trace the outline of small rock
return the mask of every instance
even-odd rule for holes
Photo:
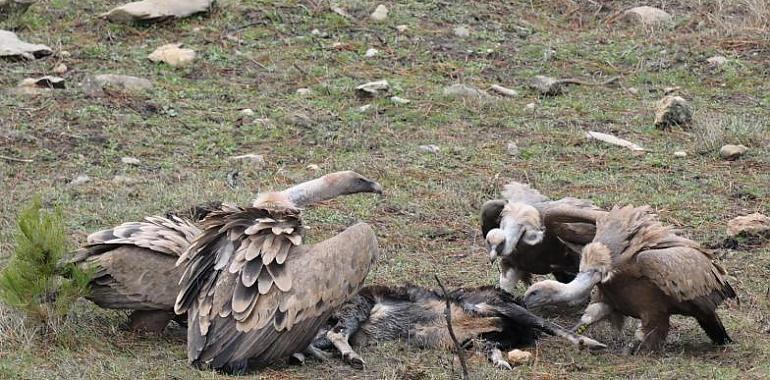
[[[109,87],[114,87],[122,90],[131,91],[139,91],[153,89],[153,84],[148,79],[125,75],[111,74],[101,74],[93,77],[94,81],[102,88]]]
[[[321,31],[318,29],[314,29],[311,31],[311,35],[319,36],[321,35]]]
[[[257,154],[245,154],[243,155],[242,155],[231,157],[231,159],[238,160],[244,160],[249,161],[253,163],[256,163],[261,164],[265,162],[263,155]]]
[[[474,87],[463,84],[454,84],[444,88],[442,92],[444,96],[460,98],[462,97],[469,98],[483,98],[490,97],[490,95],[484,91]]]
[[[658,25],[671,23],[673,21],[673,17],[668,13],[658,8],[647,6],[642,6],[638,7],[632,8],[624,12],[624,19],[634,21],[646,26]]]
[[[137,21],[159,21],[171,18],[182,18],[190,16],[197,13],[208,12],[214,0],[144,0],[126,4],[122,6],[115,8],[106,13],[100,15],[100,17],[105,18],[113,22],[127,23]]]
[[[525,106],[525,110],[530,111],[534,111],[536,106],[536,103],[532,102],[533,103],[529,103]]]
[[[152,53],[148,57],[148,59],[154,62],[164,62],[175,67],[188,65],[195,59],[196,53],[191,49],[181,48],[182,44],[180,43],[173,44],[167,44],[159,47]]]
[[[518,147],[516,143],[512,142],[508,142],[506,150],[508,155],[513,156],[518,156],[520,152]]]
[[[53,89],[62,89],[66,88],[65,83],[63,78],[52,76],[44,76],[39,78],[26,78],[19,82],[13,92],[20,94],[29,95],[45,93]]]
[[[675,151],[673,154],[674,156],[678,158],[682,158],[687,157],[687,153],[684,151]]]
[[[396,96],[392,96],[390,99],[392,103],[393,102],[395,104],[401,105],[410,103],[410,100]]]
[[[468,27],[463,25],[459,25],[461,26],[456,26],[453,30],[454,35],[458,37],[464,38],[470,36],[470,31]]]
[[[437,146],[432,144],[428,145],[421,145],[418,147],[421,151],[429,153],[438,154],[440,150],[441,149]]]
[[[512,89],[507,88],[496,84],[493,84],[490,88],[490,90],[501,95],[511,97],[515,97],[519,95],[517,91]]]
[[[123,157],[122,159],[121,157],[121,162],[125,164],[130,165],[137,166],[141,164],[141,162],[139,159],[132,157]]]
[[[345,45],[344,43],[340,42],[335,42],[332,44],[332,48],[339,49],[343,48]]]
[[[714,56],[712,57],[711,57],[706,60],[709,65],[717,67],[722,66],[728,63],[728,59],[726,57],[722,56]]]
[[[300,88],[296,90],[296,94],[303,96],[309,96],[313,93],[312,92],[310,89],[306,88]]]
[[[372,105],[371,104],[368,104],[358,107],[358,112],[363,113],[365,113],[369,111],[372,107]]]
[[[666,129],[672,126],[677,125],[684,127],[689,125],[692,120],[692,110],[690,104],[683,98],[679,96],[667,95],[660,100],[657,106],[654,123],[657,128],[662,129]]]
[[[507,357],[509,363],[513,366],[523,365],[529,363],[533,360],[533,356],[530,352],[517,349],[508,352]]]
[[[56,74],[61,75],[67,72],[68,68],[64,63],[60,63],[54,67],[52,71]]]
[[[401,33],[405,33],[408,29],[408,27],[409,26],[401,24],[403,25],[398,25],[395,27],[398,32]]]
[[[639,91],[637,88],[633,87],[628,87],[627,90],[630,94],[634,95],[638,95]]]
[[[374,48],[369,48],[365,53],[365,57],[370,58],[377,56],[380,52],[379,50]]]
[[[0,30],[0,57],[20,57],[31,60],[44,57],[52,54],[52,50],[47,45],[31,44],[20,40],[16,34],[12,32],[4,30]],[[0,0],[1,4],[5,0]]]
[[[64,58],[69,58],[71,57],[71,53],[68,51],[64,50],[58,53],[58,55],[59,57]]]
[[[627,140],[617,137],[613,135],[592,131],[585,132],[588,139],[593,139],[604,142],[610,144],[627,148],[635,152],[643,152],[646,150],[638,145]]]
[[[117,175],[113,177],[112,182],[119,185],[129,185],[134,184],[138,182],[138,180],[132,177],[128,176],[121,175]]]
[[[252,109],[246,108],[239,111],[241,115],[246,116],[251,116],[255,115],[255,113]]]
[[[319,165],[313,164],[311,164],[306,167],[306,168],[314,171],[320,171],[321,169]]]
[[[760,213],[754,213],[752,214],[743,216],[739,216],[729,221],[727,227],[728,235],[734,237],[740,235],[761,235],[770,233],[770,217],[767,216]]]
[[[68,184],[71,186],[77,186],[82,185],[90,181],[92,179],[87,175],[80,175],[76,177]]]
[[[742,145],[738,145],[728,144],[721,147],[719,153],[722,158],[728,160],[734,160],[744,155],[748,150],[747,146]]]
[[[559,95],[563,93],[563,86],[562,82],[556,79],[546,76],[541,75],[537,75],[531,79],[529,83],[529,87],[534,89],[542,95],[551,96]]]
[[[389,92],[390,86],[387,80],[380,80],[378,81],[370,82],[357,86],[356,90],[359,95],[366,96],[374,96],[379,94],[383,92]]]
[[[375,21],[382,21],[386,19],[388,15],[389,10],[388,9],[385,5],[381,4],[379,5],[378,5],[374,11],[370,16],[371,19]]]

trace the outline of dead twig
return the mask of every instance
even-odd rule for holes
[[[1,159],[14,162],[31,163],[35,161],[31,159],[24,159],[11,157],[0,155],[0,159]]]
[[[448,293],[446,289],[440,280],[437,274],[434,274],[434,277],[443,292],[446,305],[445,310],[445,315],[447,326],[448,331],[451,338],[454,343],[456,352],[459,358],[462,369],[463,375],[462,379],[466,380],[470,378],[469,377],[465,355],[463,348],[457,339],[452,326],[451,317],[451,307]]]

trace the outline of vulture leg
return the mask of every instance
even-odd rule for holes
[[[509,362],[505,358],[497,343],[492,342],[487,340],[483,340],[480,345],[482,351],[489,361],[493,363],[497,368],[502,369],[507,369],[511,370],[512,368]]]
[[[363,369],[365,362],[351,347],[349,341],[351,336],[358,332],[362,324],[368,320],[374,303],[365,297],[358,295],[350,302],[342,306],[335,316],[337,320],[337,324],[326,333],[326,337],[341,354],[345,362],[358,369]]]
[[[175,314],[169,311],[143,310],[135,310],[129,317],[129,329],[136,331],[145,331],[155,333],[161,333],[167,324],[174,318]]]
[[[665,342],[670,326],[669,319],[670,315],[662,315],[652,316],[648,315],[642,317],[641,323],[635,334],[635,339],[628,348],[628,354],[634,354],[641,352],[647,352],[654,351],[661,348]]]
[[[605,303],[599,302],[597,303],[593,303],[588,306],[581,317],[579,323],[571,330],[577,334],[583,334],[590,326],[611,316],[614,311],[612,307]]]
[[[516,286],[519,281],[529,278],[531,279],[531,274],[528,273],[517,268],[507,266],[504,262],[501,262],[501,270],[499,282],[500,288],[506,292],[510,294],[514,294]]]

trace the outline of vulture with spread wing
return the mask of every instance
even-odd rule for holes
[[[318,330],[336,309],[356,294],[378,254],[377,240],[369,225],[360,223],[327,240],[311,245],[302,245],[304,228],[299,207],[311,194],[305,189],[290,189],[285,191],[261,194],[250,207],[223,205],[220,210],[211,213],[202,223],[203,231],[177,262],[186,268],[180,282],[181,290],[176,300],[175,312],[188,314],[188,359],[195,366],[239,373],[253,367],[263,366],[302,351],[310,344]],[[381,192],[379,184],[363,179],[352,186],[342,182],[327,183],[320,192],[326,200],[338,195],[364,191]]]
[[[212,211],[221,209],[221,202],[210,202],[166,215],[149,217],[145,221],[125,223],[112,229],[96,232],[87,237],[87,244],[76,252],[69,262],[94,268],[94,274],[90,283],[91,290],[87,298],[101,307],[134,310],[130,317],[130,328],[138,330],[161,331],[175,315],[174,310],[175,301],[180,290],[179,281],[184,271],[184,266],[176,266],[176,262],[201,231],[199,224]],[[297,205],[309,205],[341,195],[362,192],[382,192],[378,184],[352,171],[344,171],[330,174],[292,187],[282,192],[294,200]]]
[[[701,247],[698,243],[677,234],[671,227],[662,225],[648,207],[627,207],[615,208],[606,215],[598,218],[595,240],[583,248],[579,274],[570,284],[563,284],[553,281],[544,281],[532,285],[525,294],[525,303],[528,307],[567,302],[577,303],[587,298],[596,284],[591,302],[576,329],[581,331],[595,322],[611,317],[622,319],[627,316],[640,319],[641,324],[634,341],[628,348],[630,352],[661,348],[668,333],[670,315],[675,314],[694,317],[715,344],[725,344],[731,341],[715,309],[726,299],[737,297],[727,280],[725,271],[719,264],[713,253]],[[571,212],[575,218],[597,217],[584,212]]]
[[[595,231],[595,219],[571,221],[558,220],[552,217],[545,217],[547,210],[570,210],[574,209],[600,211],[588,201],[568,197],[553,201],[528,185],[515,182],[506,185],[502,194],[505,199],[487,201],[482,207],[481,216],[482,231],[490,251],[490,259],[493,263],[500,258],[500,287],[512,295],[519,280],[530,282],[532,274],[546,274],[553,273],[556,279],[563,282],[569,282],[578,271],[581,247],[593,240]],[[560,216],[551,211],[552,216]]]

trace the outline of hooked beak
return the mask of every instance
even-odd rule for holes
[[[379,183],[375,182],[373,182],[372,185],[372,192],[381,196],[384,195],[383,189],[381,185]]]
[[[490,248],[489,255],[490,264],[494,264],[494,263],[497,259],[498,258],[497,245],[495,245]]]

